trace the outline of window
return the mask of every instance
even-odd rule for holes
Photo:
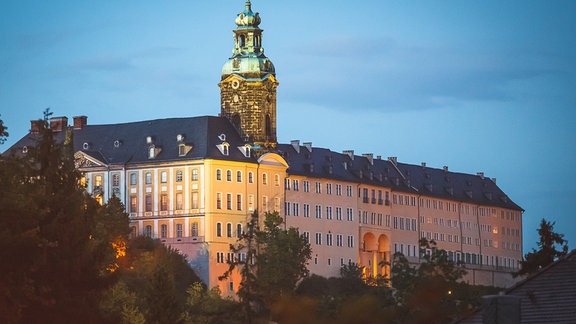
[[[242,224],[237,224],[236,235],[239,239],[243,234],[243,231]]]
[[[303,204],[303,216],[306,217],[310,217],[310,205],[308,204]]]
[[[222,209],[222,193],[217,193],[216,202],[216,208],[218,209]]]
[[[198,174],[198,169],[192,169],[191,177],[191,181],[198,181],[198,177],[199,173]]]
[[[267,185],[268,181],[266,172],[265,174],[264,172],[262,175],[262,183],[265,185]]]
[[[227,229],[226,227],[227,233],[227,237],[231,238],[232,236],[232,225],[231,223],[227,223]]]
[[[95,176],[94,186],[102,186],[102,176],[100,175],[96,175],[98,176]]]
[[[160,199],[160,210],[163,211],[167,211],[168,207],[168,198],[167,194],[161,194]]]
[[[299,203],[293,203],[293,215],[295,216],[299,216]]]
[[[326,209],[326,219],[331,220],[332,218],[332,208],[331,206],[327,206]]]
[[[354,237],[353,235],[349,235],[347,238],[347,243],[349,248],[353,248],[354,246]]]
[[[320,205],[316,205],[315,208],[315,216],[317,219],[321,219],[322,217],[322,206]]]
[[[216,236],[218,237],[222,237],[222,225],[221,223],[217,223],[216,226]]]
[[[309,181],[305,180],[303,182],[303,186],[304,192],[309,192],[310,190],[309,185]]]
[[[183,176],[183,171],[181,170],[177,170],[176,173],[176,182],[182,182]]]
[[[222,252],[218,252],[216,253],[217,259],[217,263],[224,263],[224,253]]]
[[[291,180],[287,178],[285,178],[284,181],[284,186],[285,188],[283,189],[287,190],[290,190],[291,188]]]
[[[145,196],[145,211],[147,212],[151,212],[152,210],[152,195],[149,194]]]
[[[198,209],[198,192],[192,192],[191,197],[191,208],[194,209]]]
[[[237,205],[236,207],[238,211],[241,211],[242,209],[242,196],[241,194],[237,194]]]
[[[332,246],[333,244],[333,235],[330,233],[329,232],[326,236],[326,243],[328,246]]]
[[[321,193],[321,184],[320,182],[316,182],[316,193]]]
[[[280,177],[277,173],[274,177],[274,185],[276,186],[280,186]]]
[[[118,174],[113,174],[112,179],[112,184],[114,187],[118,187],[120,184],[120,175]]]
[[[151,225],[147,225],[145,228],[145,236],[148,237],[152,237],[152,227]]]
[[[353,209],[351,208],[347,208],[347,221],[353,221]]]
[[[185,144],[179,144],[178,147],[179,156],[183,156],[186,155],[186,148]]]
[[[222,180],[222,171],[219,169],[217,169],[216,172],[216,180]]]
[[[130,196],[130,212],[132,213],[136,213],[138,212],[137,197],[138,196],[132,195],[134,196]]]
[[[136,185],[137,183],[137,174],[136,172],[132,172],[131,174],[130,172],[130,185]]]
[[[343,235],[339,234],[337,234],[336,237],[336,244],[338,247],[342,247],[343,245]]]
[[[333,194],[332,193],[332,184],[328,183],[326,185],[326,193],[329,195]]]
[[[253,183],[253,172],[249,172],[248,175],[248,181],[249,183]]]
[[[294,191],[298,191],[299,189],[299,181],[297,180],[293,180],[293,186],[292,186]]]
[[[274,210],[275,212],[279,212],[280,210],[280,198],[276,197],[274,200]]]
[[[336,207],[336,220],[340,220],[341,222],[342,218],[342,208],[340,207]]]
[[[167,226],[166,224],[162,224],[161,226],[161,230],[160,237],[163,238],[167,238]]]
[[[254,195],[249,195],[248,200],[248,209],[249,211],[253,211],[254,209]]]
[[[352,190],[353,192],[352,186],[348,185],[347,184],[346,191],[348,197],[352,197]]]
[[[226,196],[227,201],[226,202],[227,210],[232,210],[232,194],[228,193]]]
[[[338,184],[336,184],[336,194],[337,196],[341,196],[342,194],[342,185]]]
[[[197,237],[199,233],[198,228],[198,222],[193,222],[191,226],[191,236],[193,237]]]
[[[231,180],[232,182],[232,172],[231,170],[227,170],[226,173],[226,181],[230,182]]]
[[[182,210],[183,208],[183,194],[181,193],[176,193],[176,210]]]
[[[145,175],[145,184],[152,184],[152,174],[151,172],[147,172]]]
[[[268,198],[267,196],[263,196],[262,199],[262,208],[264,212],[268,211]]]
[[[236,174],[236,181],[240,183],[241,181],[242,183],[242,171],[237,171]]]
[[[176,237],[178,238],[182,238],[183,236],[183,225],[181,223],[177,223],[179,224],[176,224]]]
[[[167,177],[168,173],[166,171],[162,171],[161,174],[161,183],[166,183],[167,181]]]
[[[302,234],[306,239],[309,244],[310,242],[310,233],[306,231]]]
[[[322,233],[316,233],[315,241],[316,245],[322,245]]]

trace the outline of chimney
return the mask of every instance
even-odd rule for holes
[[[388,160],[394,164],[395,165],[397,165],[397,157],[388,157]]]
[[[487,296],[483,296],[482,299],[483,304],[482,307],[482,323],[488,324],[507,323],[513,324],[520,323],[521,314],[520,313],[520,303],[521,299],[519,296],[505,295],[491,295]]]
[[[84,128],[87,124],[87,116],[77,116],[73,117],[73,124],[74,130],[80,130]]]
[[[300,153],[300,141],[298,140],[292,140],[291,143],[292,146],[297,153]]]
[[[344,150],[343,153],[344,154],[348,155],[351,160],[354,160],[354,150]]]
[[[31,126],[30,133],[34,133],[35,134],[39,133],[41,128],[42,128],[44,124],[44,120],[31,120]]]
[[[304,145],[303,146],[310,152],[312,152],[312,142],[306,142],[302,144]]]
[[[50,118],[50,129],[54,132],[60,132],[64,130],[68,127],[68,118],[66,117],[52,117],[54,118]]]
[[[477,176],[478,176],[482,179],[484,179],[484,172],[477,172]]]
[[[421,165],[424,169],[427,165],[426,162],[421,162]]]
[[[448,166],[443,166],[443,170],[447,172],[448,170]]]
[[[373,164],[373,154],[371,153],[366,153],[361,155],[366,158],[372,166]]]

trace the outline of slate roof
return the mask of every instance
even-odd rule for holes
[[[86,125],[79,129],[73,129],[75,151],[81,151],[100,161],[110,165],[130,165],[152,162],[169,162],[209,158],[256,163],[256,156],[248,158],[237,148],[246,144],[232,125],[225,117],[203,116],[199,117],[160,119],[136,122],[102,125]],[[399,163],[394,159],[383,159],[369,155],[355,156],[351,150],[341,154],[324,148],[317,148],[307,144],[291,143],[293,144],[278,144],[277,149],[289,164],[288,174],[309,176],[381,186],[397,191],[490,206],[494,206],[522,211],[491,179],[478,175],[450,172],[446,170],[423,166]],[[21,152],[23,146],[33,146],[38,135],[29,132],[8,151]],[[153,144],[162,149],[155,159],[148,159],[148,148],[147,137],[151,137]],[[179,156],[177,135],[183,135],[185,145],[191,145],[192,149],[184,156]],[[225,134],[225,141],[230,144],[228,156],[223,155],[216,146],[223,142],[221,134]],[[55,132],[56,141],[64,141],[65,132]]]
[[[398,163],[395,158],[383,159],[369,155],[355,155],[351,152],[347,153],[339,153],[326,149],[313,147],[310,151],[307,147],[296,144],[278,144],[278,151],[285,158],[289,165],[288,173],[297,175],[310,176],[361,183],[391,188],[395,191],[422,195],[476,204],[506,208],[514,210],[523,211],[523,209],[511,200],[496,184],[492,179],[479,175],[451,172],[447,170],[433,168],[426,166]]]
[[[209,116],[181,118],[171,118],[127,123],[100,125],[86,125],[81,129],[73,129],[74,151],[81,151],[107,164],[133,164],[155,162],[170,162],[182,160],[213,158],[238,161],[256,162],[255,158],[246,158],[237,147],[245,144],[241,139],[238,133],[226,118]],[[25,146],[33,146],[38,135],[29,133],[15,144],[10,150],[18,152]],[[179,156],[177,135],[182,135],[184,144],[193,146],[186,156]],[[148,159],[148,148],[147,137],[151,137],[153,144],[161,150],[155,159]],[[225,141],[230,144],[228,156],[223,155],[216,146],[223,142],[221,134],[225,134]],[[63,141],[66,132],[56,132],[55,136],[57,141]]]
[[[529,277],[506,290],[505,294],[520,297],[520,305],[521,323],[576,323],[576,248],[564,257]],[[458,322],[459,323],[482,323],[482,311],[479,310],[471,316]]]

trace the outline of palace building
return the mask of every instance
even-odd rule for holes
[[[381,265],[381,261],[389,261],[393,252],[401,252],[416,264],[422,256],[418,244],[421,237],[436,241],[438,248],[447,250],[451,259],[463,262],[468,270],[465,280],[474,284],[509,286],[514,282],[510,273],[518,269],[518,262],[522,257],[522,209],[499,188],[494,180],[483,175],[450,172],[447,167],[441,169],[401,163],[395,157],[383,158],[369,154],[356,155],[353,151],[336,152],[296,140],[289,143],[277,143],[276,92],[278,85],[274,66],[263,50],[259,14],[252,11],[250,0],[246,1],[245,8],[235,19],[233,54],[224,64],[220,81],[221,107],[219,116],[161,119],[119,124],[90,125],[86,116],[73,117],[70,127],[67,117],[50,118],[50,125],[57,139],[63,140],[68,132],[73,133],[77,166],[84,174],[87,191],[100,201],[105,203],[113,194],[122,200],[129,212],[133,234],[157,238],[185,254],[190,264],[209,287],[218,286],[225,295],[234,295],[241,280],[237,275],[223,281],[217,280],[228,268],[226,261],[231,258],[246,258],[242,253],[235,255],[228,249],[244,231],[252,213],[280,212],[289,227],[297,227],[309,240],[313,251],[309,266],[311,273],[328,277],[338,276],[340,267],[350,261],[365,266],[365,276],[389,275],[389,268]],[[25,153],[37,135],[40,121],[31,121],[31,131],[10,149]]]

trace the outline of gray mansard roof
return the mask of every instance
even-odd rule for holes
[[[237,148],[245,144],[231,124],[225,118],[208,116],[201,117],[161,119],[128,123],[101,125],[85,125],[80,129],[73,129],[74,147],[75,151],[81,151],[102,162],[112,165],[124,164],[128,165],[155,162],[170,162],[183,160],[213,158],[227,160],[256,162],[255,158],[248,158]],[[14,145],[11,150],[21,151],[24,146],[34,146],[36,134],[29,133]],[[148,149],[152,144],[160,150],[154,159],[148,159]],[[225,142],[229,144],[229,156],[223,155],[216,146]],[[180,142],[192,147],[187,154],[179,157],[179,146]],[[55,133],[56,141],[63,141],[66,131]],[[179,134],[182,138],[181,142],[177,141]]]
[[[80,151],[108,165],[130,165],[150,163],[182,161],[208,158],[256,163],[256,156],[246,157],[239,148],[246,144],[228,120],[222,117],[204,116],[200,117],[161,119],[120,124],[94,125],[86,124],[73,129],[75,151]],[[400,163],[394,158],[384,159],[378,157],[374,158],[371,154],[359,156],[350,151],[339,153],[328,149],[312,147],[310,143],[300,145],[299,141],[294,141],[290,144],[278,144],[277,151],[289,163],[288,173],[291,174],[361,183],[390,188],[395,191],[448,199],[475,204],[521,210],[496,184],[493,180],[485,177],[481,174],[476,175],[451,172],[446,169],[438,169],[425,166]],[[34,146],[37,134],[28,133],[8,151],[21,152],[24,146]],[[229,155],[223,155],[217,146],[225,142],[229,144]],[[156,157],[149,160],[148,151],[152,144],[159,149]],[[180,157],[178,148],[181,142],[191,149],[184,155]],[[56,141],[63,141],[66,131],[55,132]]]
[[[370,154],[359,156],[350,151],[339,153],[326,149],[311,147],[308,143],[301,147],[299,143],[294,142],[290,144],[279,144],[278,149],[289,165],[288,174],[335,179],[391,188],[396,191],[459,201],[468,203],[505,208],[522,211],[523,209],[516,204],[496,185],[495,181],[480,174],[474,175],[447,171],[447,168],[438,169],[425,166],[400,163],[394,158],[383,160]]]

